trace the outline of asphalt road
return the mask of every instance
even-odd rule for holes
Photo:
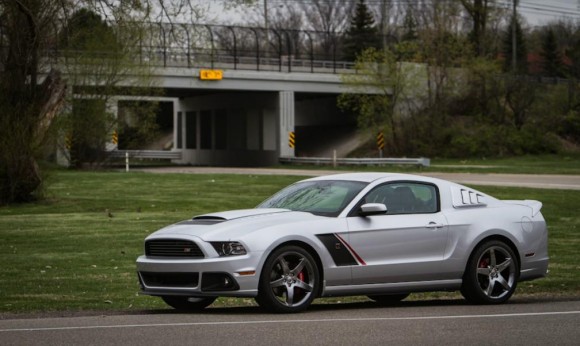
[[[446,345],[491,345],[495,344],[516,345],[578,345],[580,338],[580,300],[556,301],[537,299],[525,299],[514,297],[509,304],[494,306],[468,306],[463,300],[403,302],[396,307],[377,307],[373,302],[346,304],[315,304],[305,313],[288,315],[266,314],[254,307],[224,308],[210,308],[199,314],[181,314],[166,310],[150,311],[135,315],[95,316],[79,316],[60,318],[22,319],[10,319],[0,320],[0,344],[5,345],[230,345]]]
[[[541,188],[575,190],[580,190],[580,176],[576,175],[545,175],[523,174],[492,174],[470,173],[443,173],[432,172],[423,174],[429,176],[456,182],[461,184],[472,185],[484,185]],[[134,170],[155,173],[174,173],[197,174],[237,174],[260,175],[286,175],[309,176],[316,176],[340,173],[345,173],[345,171],[327,170],[280,169],[276,168],[237,168],[215,167],[200,167],[177,166],[173,167],[141,168]]]

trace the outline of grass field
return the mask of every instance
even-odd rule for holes
[[[55,171],[49,179],[45,201],[33,204],[0,207],[0,312],[26,312],[68,310],[135,310],[166,307],[158,298],[139,296],[135,271],[135,260],[142,252],[143,240],[146,235],[163,226],[202,213],[230,209],[252,207],[280,188],[301,178],[291,176],[203,175]],[[537,199],[544,203],[543,213],[549,225],[551,262],[549,277],[542,280],[522,283],[516,295],[580,296],[580,274],[577,251],[580,246],[580,191],[541,190],[518,188],[480,187],[482,191],[507,199]],[[215,304],[228,305],[252,304],[252,300],[222,299]]]
[[[549,155],[527,156],[488,159],[486,158],[478,158],[466,160],[458,159],[431,159],[431,167],[420,167],[408,165],[396,165],[360,167],[354,166],[340,166],[336,169],[343,170],[405,172],[409,173],[416,172],[448,172],[471,173],[498,173],[521,174],[571,174],[580,175],[580,154],[569,154],[565,155]],[[331,166],[313,165],[291,165],[284,168],[311,169],[327,169]]]

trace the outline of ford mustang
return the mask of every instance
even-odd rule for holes
[[[227,211],[197,216],[156,231],[145,239],[145,254],[137,259],[138,276],[143,294],[161,297],[168,305],[180,310],[194,311],[204,309],[220,296],[254,297],[260,306],[274,312],[296,312],[304,310],[318,297],[365,295],[380,304],[398,302],[413,292],[438,291],[460,291],[469,302],[476,304],[494,304],[506,302],[513,294],[519,281],[530,280],[546,276],[548,267],[547,226],[541,213],[542,203],[534,200],[500,200],[471,188],[443,180],[415,175],[380,173],[350,173],[307,179],[288,186],[253,209]]]

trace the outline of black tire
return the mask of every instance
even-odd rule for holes
[[[318,296],[320,285],[320,280],[319,269],[315,261],[308,251],[298,246],[284,246],[272,252],[267,259],[262,270],[260,278],[258,295],[256,300],[260,306],[272,312],[285,313],[289,313],[302,311],[308,308],[312,301]]]
[[[407,293],[403,294],[381,295],[369,295],[368,298],[369,298],[377,303],[381,305],[394,305],[398,303],[408,297],[410,295]]]
[[[218,297],[197,297],[175,296],[161,296],[165,303],[179,311],[194,312],[200,311],[213,303]]]
[[[462,295],[472,304],[499,304],[508,300],[513,294],[516,288],[519,277],[519,262],[512,249],[502,241],[492,240],[479,245],[474,251],[469,259],[463,279],[461,290]]]

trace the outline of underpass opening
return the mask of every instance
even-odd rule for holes
[[[359,145],[361,140],[357,131],[356,115],[351,112],[341,110],[337,105],[338,94],[297,93],[295,95],[295,123],[296,141],[295,156],[300,157],[332,157],[335,149],[337,153],[337,157],[345,157]]]
[[[218,166],[264,166],[276,164],[278,159],[277,141],[279,136],[278,131],[278,125],[277,92],[260,92],[217,91],[198,94],[183,95],[179,100],[175,116],[177,144],[176,149],[182,150],[182,159],[177,163],[197,165]]]

